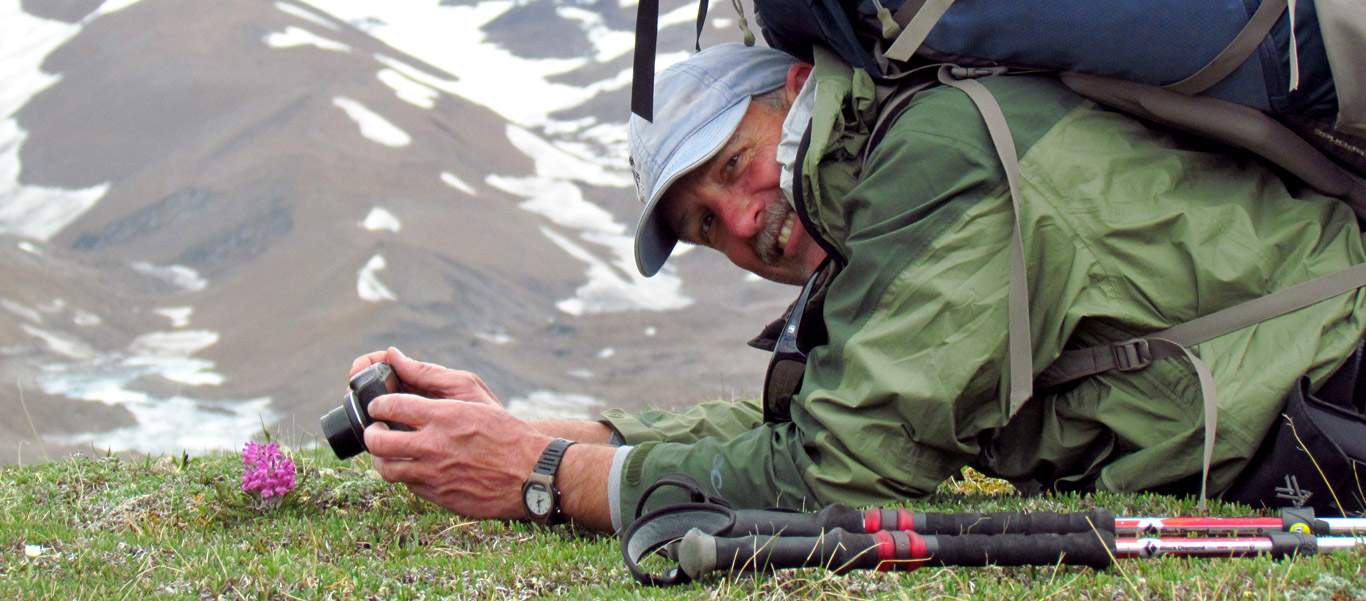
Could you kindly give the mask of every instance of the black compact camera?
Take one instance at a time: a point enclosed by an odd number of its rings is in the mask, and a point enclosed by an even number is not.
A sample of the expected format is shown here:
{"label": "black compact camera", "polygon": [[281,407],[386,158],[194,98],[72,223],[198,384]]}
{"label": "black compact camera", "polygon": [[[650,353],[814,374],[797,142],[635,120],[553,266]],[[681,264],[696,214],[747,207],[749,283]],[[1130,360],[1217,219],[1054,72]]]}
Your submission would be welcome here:
{"label": "black compact camera", "polygon": [[[400,383],[391,366],[385,363],[375,363],[350,378],[348,392],[340,406],[327,412],[320,419],[322,430],[337,458],[346,459],[368,450],[364,442],[364,429],[374,422],[368,411],[369,404],[376,398],[382,395],[401,391]],[[394,430],[412,430],[406,426],[386,422]]]}

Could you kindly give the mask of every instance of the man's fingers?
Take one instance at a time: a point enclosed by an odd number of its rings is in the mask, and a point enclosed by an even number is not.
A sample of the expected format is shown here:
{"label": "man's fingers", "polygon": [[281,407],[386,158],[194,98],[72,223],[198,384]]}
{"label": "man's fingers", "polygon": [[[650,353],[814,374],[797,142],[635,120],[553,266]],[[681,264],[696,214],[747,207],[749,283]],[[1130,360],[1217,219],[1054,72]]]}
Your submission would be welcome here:
{"label": "man's fingers", "polygon": [[363,435],[366,448],[375,458],[420,458],[425,456],[425,448],[422,444],[419,435],[415,432],[392,430],[382,423],[376,423],[366,428]]}
{"label": "man's fingers", "polygon": [[414,428],[418,428],[429,423],[434,417],[442,402],[411,394],[401,393],[381,395],[372,400],[368,407],[368,412],[373,419],[400,423]]}
{"label": "man's fingers", "polygon": [[353,377],[358,373],[364,369],[375,363],[384,362],[386,355],[386,351],[375,351],[356,358],[353,362],[348,378]]}
{"label": "man's fingers", "polygon": [[390,347],[386,352],[385,358],[394,368],[399,379],[409,391],[432,397],[464,400],[499,405],[496,397],[489,388],[477,374],[466,371],[450,369],[440,365],[415,360],[408,357],[395,347]]}
{"label": "man's fingers", "polygon": [[421,472],[419,463],[411,460],[403,459],[388,459],[381,457],[375,457],[373,461],[374,467],[385,481],[392,483],[398,482],[408,484],[422,481],[426,478]]}

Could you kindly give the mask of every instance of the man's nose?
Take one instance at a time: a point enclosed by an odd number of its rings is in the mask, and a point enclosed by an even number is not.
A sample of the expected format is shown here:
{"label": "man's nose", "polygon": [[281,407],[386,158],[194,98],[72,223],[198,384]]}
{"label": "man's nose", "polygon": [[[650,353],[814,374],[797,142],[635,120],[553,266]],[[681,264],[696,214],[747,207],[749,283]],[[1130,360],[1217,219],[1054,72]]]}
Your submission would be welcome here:
{"label": "man's nose", "polygon": [[723,217],[730,232],[735,235],[742,238],[749,238],[755,235],[763,229],[764,202],[756,195],[744,195],[735,198],[735,202],[730,203],[729,209]]}

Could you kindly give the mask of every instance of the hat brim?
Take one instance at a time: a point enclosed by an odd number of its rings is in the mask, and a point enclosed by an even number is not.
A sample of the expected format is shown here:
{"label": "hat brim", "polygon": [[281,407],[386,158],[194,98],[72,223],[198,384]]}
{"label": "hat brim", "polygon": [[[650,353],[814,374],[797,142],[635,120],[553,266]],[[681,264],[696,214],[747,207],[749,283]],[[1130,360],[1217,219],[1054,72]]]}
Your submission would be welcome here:
{"label": "hat brim", "polygon": [[658,204],[673,183],[717,154],[734,133],[747,111],[750,101],[750,97],[744,97],[734,105],[722,111],[714,118],[699,128],[679,145],[679,150],[667,160],[660,179],[651,193],[637,226],[635,241],[635,256],[638,270],[646,277],[652,276],[660,270],[672,252],[678,241],[678,236],[659,215]]}

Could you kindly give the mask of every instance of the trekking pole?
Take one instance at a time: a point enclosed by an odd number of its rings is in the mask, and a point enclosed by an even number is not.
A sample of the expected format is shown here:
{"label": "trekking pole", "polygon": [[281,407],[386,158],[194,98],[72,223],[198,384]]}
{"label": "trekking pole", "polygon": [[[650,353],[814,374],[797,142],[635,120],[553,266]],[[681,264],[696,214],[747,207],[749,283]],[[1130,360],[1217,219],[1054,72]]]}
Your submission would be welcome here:
{"label": "trekking pole", "polygon": [[1366,536],[1366,518],[1330,517],[1315,517],[1312,509],[1283,509],[1279,517],[1123,517],[1115,518],[1115,530],[1117,535],[1156,537],[1168,535],[1206,534],[1211,535],[1267,535],[1278,532],[1311,533],[1317,535]]}
{"label": "trekking pole", "polygon": [[838,528],[849,532],[908,531],[931,535],[960,534],[993,534],[1080,533],[1100,529],[1113,531],[1117,536],[1212,535],[1265,535],[1275,532],[1295,532],[1321,535],[1366,535],[1366,518],[1316,517],[1312,509],[1283,509],[1280,516],[1266,517],[1116,517],[1104,509],[1074,513],[1032,512],[962,513],[917,512],[904,509],[873,509],[861,512],[841,505],[833,505],[815,513],[803,513],[769,510],[735,510],[735,520],[729,534],[748,534],[802,536],[815,536]]}
{"label": "trekking pole", "polygon": [[732,573],[806,567],[821,567],[841,573],[857,569],[868,569],[910,571],[923,566],[981,566],[989,564],[1007,566],[1069,564],[1103,568],[1110,565],[1115,541],[1109,532],[1059,534],[923,535],[909,531],[881,531],[873,534],[853,533],[839,529],[814,537],[752,535],[732,538],[716,537],[695,529],[685,535],[674,550],[681,570],[693,579],[718,570]]}
{"label": "trekking pole", "polygon": [[925,566],[961,566],[1084,565],[1098,569],[1105,568],[1116,558],[1150,558],[1163,556],[1222,557],[1312,555],[1316,553],[1366,548],[1366,537],[1317,537],[1311,534],[1281,532],[1262,537],[1189,539],[1135,538],[1116,539],[1108,532],[1060,534],[946,535],[922,535],[908,531],[883,531],[873,534],[851,533],[839,529],[817,537],[794,537],[757,535],[729,538],[711,536],[695,529],[685,535],[674,551],[682,571],[692,580],[717,570],[730,574],[817,566],[841,573],[857,569],[910,571]]}

